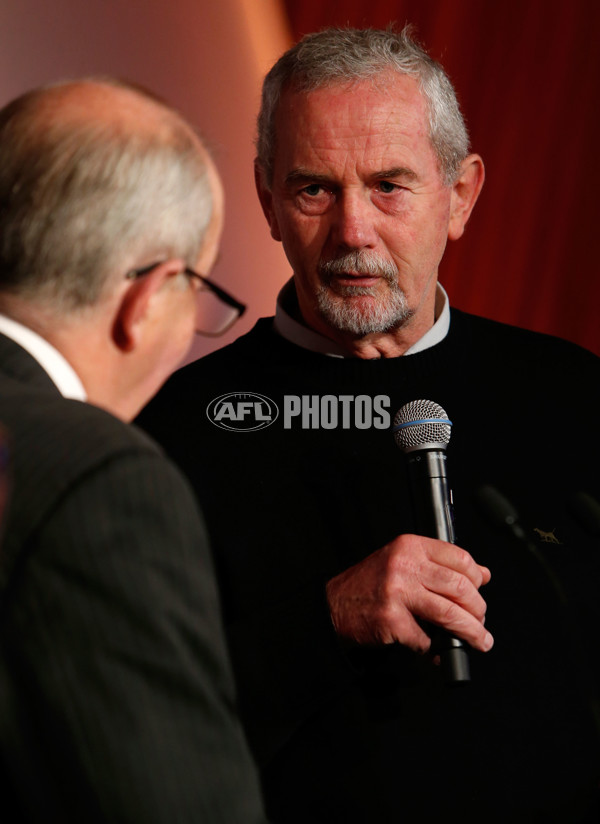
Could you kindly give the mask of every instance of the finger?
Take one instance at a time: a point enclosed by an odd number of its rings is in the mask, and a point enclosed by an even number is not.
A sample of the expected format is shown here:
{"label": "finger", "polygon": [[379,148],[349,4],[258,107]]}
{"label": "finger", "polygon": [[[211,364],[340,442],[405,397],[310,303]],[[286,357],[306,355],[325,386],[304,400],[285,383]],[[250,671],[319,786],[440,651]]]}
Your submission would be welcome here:
{"label": "finger", "polygon": [[474,648],[486,652],[493,646],[494,641],[492,636],[482,622],[458,604],[434,593],[429,594],[414,612],[421,618],[440,627],[467,642]]}
{"label": "finger", "polygon": [[428,556],[431,561],[454,570],[469,578],[473,585],[478,589],[483,585],[489,582],[491,575],[490,571],[487,567],[477,564],[471,555],[467,551],[456,545],[441,541],[434,541],[428,547]]}
{"label": "finger", "polygon": [[487,611],[487,603],[469,578],[447,567],[432,565],[423,571],[422,584],[424,588],[433,593],[444,597],[455,602],[473,615],[478,620],[482,621]]}
{"label": "finger", "polygon": [[431,638],[407,608],[399,603],[392,609],[388,610],[386,616],[381,616],[382,620],[381,625],[386,627],[386,633],[387,637],[384,643],[392,643],[396,642],[408,647],[416,653],[425,653],[431,648]]}

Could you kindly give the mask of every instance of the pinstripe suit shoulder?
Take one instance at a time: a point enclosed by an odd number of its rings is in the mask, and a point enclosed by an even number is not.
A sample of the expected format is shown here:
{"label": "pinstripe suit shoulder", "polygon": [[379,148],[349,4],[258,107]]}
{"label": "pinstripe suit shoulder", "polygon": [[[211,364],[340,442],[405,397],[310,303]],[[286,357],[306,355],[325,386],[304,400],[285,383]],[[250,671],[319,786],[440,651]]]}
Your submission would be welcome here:
{"label": "pinstripe suit shoulder", "polygon": [[63,398],[40,366],[17,344],[0,335],[0,420],[9,438],[10,485],[0,558],[0,754],[3,797],[14,801],[14,821],[253,822],[263,821],[254,769],[234,710],[235,700],[219,615],[219,605],[204,526],[186,482],[147,436],[96,407]]}

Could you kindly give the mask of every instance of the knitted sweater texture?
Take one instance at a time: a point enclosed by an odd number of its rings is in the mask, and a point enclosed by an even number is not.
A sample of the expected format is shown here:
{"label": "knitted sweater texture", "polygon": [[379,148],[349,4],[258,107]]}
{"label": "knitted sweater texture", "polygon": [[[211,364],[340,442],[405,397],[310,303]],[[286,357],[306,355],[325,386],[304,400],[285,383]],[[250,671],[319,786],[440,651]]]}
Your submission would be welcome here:
{"label": "knitted sweater texture", "polygon": [[[595,703],[598,697],[597,658],[600,549],[593,525],[577,514],[577,493],[584,492],[600,500],[598,442],[589,416],[600,388],[599,358],[565,341],[492,322],[452,310],[450,333],[443,342],[420,353],[399,358],[374,360],[332,358],[302,349],[276,335],[268,318],[234,343],[177,372],[139,419],[190,478],[206,516],[222,590],[224,614],[247,734],[261,770],[268,813],[275,824],[428,821],[454,815],[465,821],[595,821],[600,768]],[[472,682],[458,687],[448,687],[432,659],[397,645],[364,649],[341,642],[333,630],[325,599],[325,582],[403,533],[418,532],[405,457],[396,445],[389,427],[398,408],[418,398],[440,404],[454,423],[446,460],[454,498],[456,542],[492,571],[492,580],[481,592],[488,605],[486,623],[496,642],[486,655],[470,651]],[[491,484],[516,506],[527,541],[518,542],[479,505],[479,490]]]}

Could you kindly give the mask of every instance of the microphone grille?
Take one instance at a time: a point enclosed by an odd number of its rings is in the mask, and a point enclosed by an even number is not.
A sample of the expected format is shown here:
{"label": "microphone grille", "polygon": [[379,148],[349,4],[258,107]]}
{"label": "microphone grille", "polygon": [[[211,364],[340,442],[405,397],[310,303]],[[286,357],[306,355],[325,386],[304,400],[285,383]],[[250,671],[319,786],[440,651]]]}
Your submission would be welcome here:
{"label": "microphone grille", "polygon": [[450,440],[452,422],[448,418],[447,414],[441,406],[431,400],[414,400],[401,407],[396,414],[393,427],[394,437],[398,446],[405,451],[435,447],[445,449]]}

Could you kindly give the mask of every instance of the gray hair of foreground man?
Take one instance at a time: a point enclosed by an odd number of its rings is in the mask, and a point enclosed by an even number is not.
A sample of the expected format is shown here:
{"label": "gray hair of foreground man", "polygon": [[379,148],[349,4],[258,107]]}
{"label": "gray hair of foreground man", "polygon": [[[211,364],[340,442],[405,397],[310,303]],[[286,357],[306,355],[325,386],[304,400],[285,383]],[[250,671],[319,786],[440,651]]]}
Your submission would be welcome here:
{"label": "gray hair of foreground man", "polygon": [[453,86],[440,64],[433,60],[411,36],[410,26],[401,31],[368,29],[332,28],[307,35],[281,57],[268,73],[263,84],[261,107],[258,119],[257,154],[268,185],[272,184],[273,164],[276,146],[275,117],[281,95],[288,88],[298,92],[307,92],[338,83],[374,78],[390,70],[416,78],[428,107],[430,138],[439,161],[441,174],[446,184],[451,185],[456,179],[460,165],[469,152],[469,139]]}
{"label": "gray hair of foreground man", "polygon": [[[196,263],[213,209],[212,197],[206,166],[192,130],[182,118],[146,90],[110,78],[91,78],[73,83],[59,83],[28,92],[0,110],[0,290],[44,303],[60,314],[95,304],[108,286],[108,282],[126,257],[141,259],[182,257],[190,267]],[[157,135],[148,129],[126,129],[119,123],[90,118],[60,120],[60,95],[83,82],[125,89],[147,100],[164,113],[164,126]]]}

